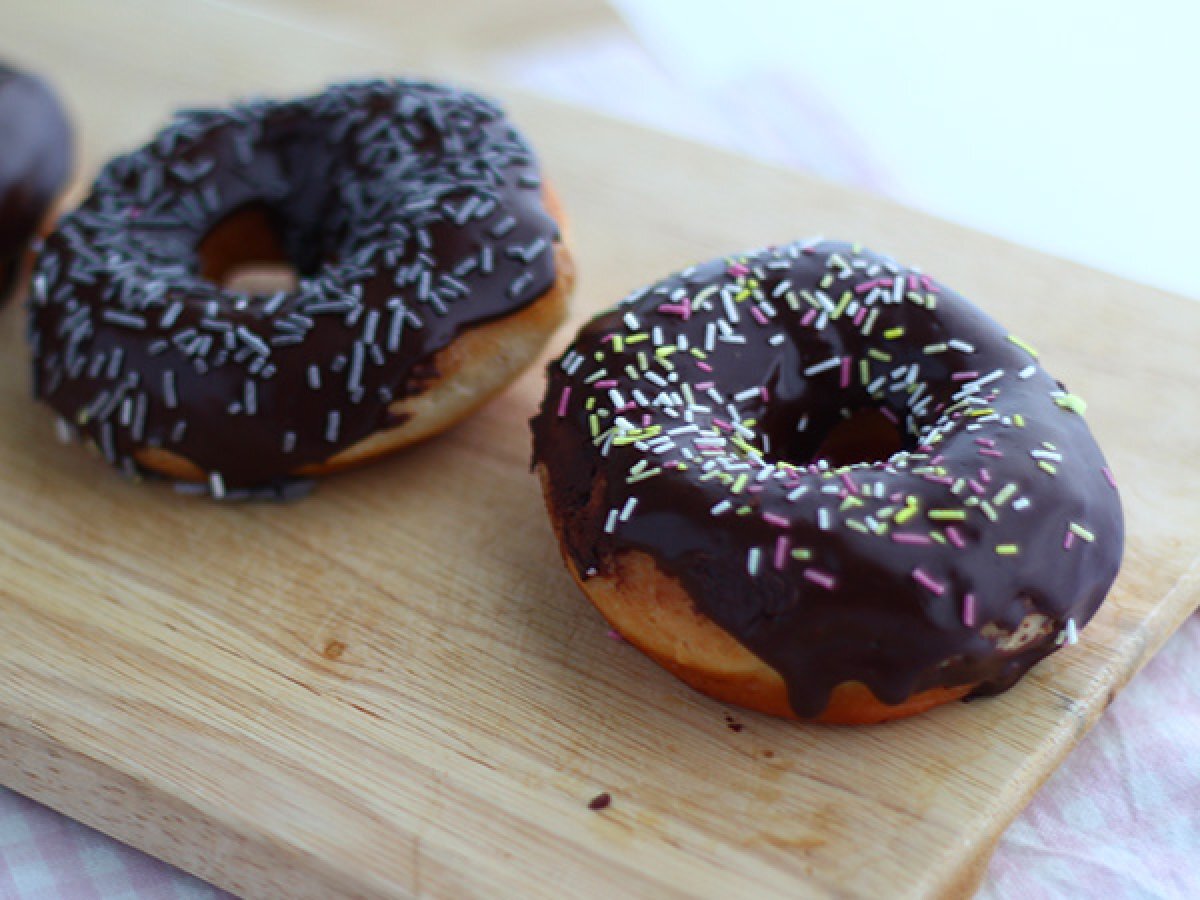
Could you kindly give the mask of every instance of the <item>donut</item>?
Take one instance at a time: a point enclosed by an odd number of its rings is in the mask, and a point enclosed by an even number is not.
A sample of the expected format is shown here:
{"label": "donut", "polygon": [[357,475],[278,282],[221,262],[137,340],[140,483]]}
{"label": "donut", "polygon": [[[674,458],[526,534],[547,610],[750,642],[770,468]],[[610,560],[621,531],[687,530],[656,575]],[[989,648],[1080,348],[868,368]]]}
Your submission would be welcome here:
{"label": "donut", "polygon": [[1084,402],[1043,370],[1033,347],[937,280],[856,245],[818,240],[771,248],[692,267],[636,292],[586,325],[561,359],[549,365],[546,398],[533,422],[534,462],[566,564],[585,594],[621,635],[684,681],[717,699],[775,715],[829,723],[869,723],[909,716],[954,699],[1000,693],[1058,646],[1074,642],[1109,590],[1123,554],[1124,524],[1115,481],[1083,418]]}
{"label": "donut", "polygon": [[0,303],[5,299],[16,285],[24,251],[67,182],[71,166],[72,144],[70,127],[63,109],[54,93],[42,79],[17,71],[0,62]]}
{"label": "donut", "polygon": [[[104,166],[84,204],[64,217],[39,255],[32,283],[30,321],[35,396],[58,412],[63,436],[94,444],[106,460],[130,475],[154,474],[199,486],[218,498],[287,491],[308,478],[364,462],[440,432],[498,392],[528,365],[563,318],[575,271],[561,234],[562,210],[525,139],[491,100],[449,86],[412,80],[377,80],[337,85],[305,99],[243,101],[229,109],[184,110],[147,145]],[[238,290],[228,282],[247,264],[291,264],[296,280],[271,292]]]}

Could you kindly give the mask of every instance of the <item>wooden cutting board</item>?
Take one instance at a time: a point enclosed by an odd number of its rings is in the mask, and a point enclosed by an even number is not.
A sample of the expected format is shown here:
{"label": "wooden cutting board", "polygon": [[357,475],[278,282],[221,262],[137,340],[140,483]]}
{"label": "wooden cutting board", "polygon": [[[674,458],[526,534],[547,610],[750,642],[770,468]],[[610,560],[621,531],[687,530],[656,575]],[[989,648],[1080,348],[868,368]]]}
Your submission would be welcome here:
{"label": "wooden cutting board", "polygon": [[[1200,601],[1200,509],[1195,502],[1200,451],[1200,305],[965,230],[883,201],[562,107],[509,95],[510,106],[534,138],[571,211],[582,276],[572,327],[639,284],[706,256],[815,233],[852,238],[917,263],[974,298],[1041,348],[1046,365],[1091,402],[1088,416],[1122,484],[1130,534],[1125,566],[1111,598],[1077,645],[1053,657],[1006,695],[878,728],[803,727],[732,710],[692,693],[623,644],[614,642],[565,574],[528,467],[528,427],[543,381],[535,371],[456,431],[389,462],[324,482],[314,497],[294,505],[225,505],[177,496],[166,486],[127,483],[79,449],[56,444],[51,415],[30,403],[19,307],[0,317],[0,782],[238,893],[253,897],[410,896],[951,896],[972,890],[998,835],[1122,687]],[[410,59],[368,29],[331,33],[213,4],[122,3],[124,15],[73,0],[48,13],[31,3],[6,14],[12,54],[51,73],[71,102],[84,135],[85,176],[111,151],[144,139],[172,105],[253,92],[297,90],[349,72],[395,70]],[[136,37],[128,22],[172,7],[174,25],[154,40]],[[607,811],[587,809],[600,791],[613,796]]]}

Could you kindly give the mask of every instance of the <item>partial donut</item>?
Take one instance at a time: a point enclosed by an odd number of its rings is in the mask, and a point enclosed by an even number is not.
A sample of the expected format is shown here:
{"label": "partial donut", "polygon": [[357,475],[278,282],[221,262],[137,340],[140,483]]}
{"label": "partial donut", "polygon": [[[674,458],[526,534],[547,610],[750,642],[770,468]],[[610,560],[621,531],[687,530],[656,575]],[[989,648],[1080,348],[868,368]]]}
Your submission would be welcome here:
{"label": "partial donut", "polygon": [[587,596],[622,635],[685,681],[716,698],[777,715],[837,723],[875,722],[910,715],[955,698],[1001,692],[1059,645],[1074,642],[1115,579],[1123,549],[1124,521],[1112,476],[1082,417],[1084,402],[1041,368],[1034,350],[961,296],[922,273],[851,244],[817,241],[769,249],[695,266],[639,291],[583,328],[569,351],[549,369],[547,394],[533,426],[534,460],[567,565]]}
{"label": "partial donut", "polygon": [[0,303],[6,298],[17,283],[24,252],[68,180],[73,152],[70,126],[60,102],[47,84],[40,78],[19,72],[0,62]]}
{"label": "partial donut", "polygon": [[[214,495],[269,490],[299,476],[319,475],[385,454],[452,425],[510,382],[533,358],[562,319],[574,269],[561,235],[562,212],[527,143],[496,105],[481,96],[426,82],[395,80],[343,84],[302,100],[244,102],[230,109],[186,110],[146,146],[105,166],[86,201],[50,234],[35,270],[30,316],[35,394],[59,412],[68,433],[81,435],[128,474],[151,472],[208,485]],[[241,265],[266,261],[289,263],[298,276],[294,287],[257,296],[222,284]]]}

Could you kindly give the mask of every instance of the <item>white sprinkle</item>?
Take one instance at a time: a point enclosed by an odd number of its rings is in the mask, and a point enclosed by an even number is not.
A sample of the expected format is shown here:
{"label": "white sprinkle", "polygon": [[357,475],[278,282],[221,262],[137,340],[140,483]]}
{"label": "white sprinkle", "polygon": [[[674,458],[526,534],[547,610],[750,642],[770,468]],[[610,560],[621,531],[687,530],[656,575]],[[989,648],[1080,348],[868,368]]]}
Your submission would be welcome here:
{"label": "white sprinkle", "polygon": [[761,556],[762,552],[760,548],[756,546],[749,549],[747,557],[747,571],[752,576],[756,576],[759,571],[761,563]]}
{"label": "white sprinkle", "polygon": [[216,499],[220,499],[224,498],[226,492],[224,480],[221,474],[215,472],[210,474],[209,479],[210,490],[212,494]]}
{"label": "white sprinkle", "polygon": [[1030,364],[1018,372],[1018,377],[1023,380],[1032,377],[1036,372],[1037,368],[1035,364]]}
{"label": "white sprinkle", "polygon": [[620,515],[620,519],[623,523],[629,520],[636,508],[638,501],[639,500],[635,497],[628,498],[621,511]]}
{"label": "white sprinkle", "polygon": [[606,521],[604,529],[606,533],[611,534],[615,532],[618,516],[618,510],[614,508],[609,511]]}
{"label": "white sprinkle", "polygon": [[810,366],[804,369],[804,375],[811,377],[811,376],[833,369],[841,364],[841,356],[836,356]]}
{"label": "white sprinkle", "polygon": [[175,374],[173,370],[167,370],[162,375],[164,400],[165,404],[168,409],[176,409],[178,402],[175,380]]}

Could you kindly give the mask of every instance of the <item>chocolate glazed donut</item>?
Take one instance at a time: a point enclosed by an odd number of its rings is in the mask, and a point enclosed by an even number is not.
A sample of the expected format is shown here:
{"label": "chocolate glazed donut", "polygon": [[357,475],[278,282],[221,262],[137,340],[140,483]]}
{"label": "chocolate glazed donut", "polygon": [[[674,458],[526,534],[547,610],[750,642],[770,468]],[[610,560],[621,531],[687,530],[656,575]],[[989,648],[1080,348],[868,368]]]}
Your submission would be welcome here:
{"label": "chocolate glazed donut", "polygon": [[19,72],[0,63],[0,303],[6,298],[16,284],[23,252],[67,182],[72,158],[71,131],[64,112],[57,98],[45,82],[39,78]]}
{"label": "chocolate glazed donut", "polygon": [[583,589],[622,634],[691,684],[719,698],[781,715],[835,722],[878,721],[908,715],[956,697],[1002,692],[1054,648],[1072,641],[1095,612],[1115,578],[1123,548],[1123,517],[1113,478],[1082,417],[1083,402],[1042,369],[1032,348],[951,289],[886,257],[841,242],[799,243],[696,266],[638,292],[586,326],[568,352],[549,369],[546,399],[533,424],[534,458],[567,564]]}
{"label": "chocolate glazed donut", "polygon": [[[370,458],[443,429],[509,382],[534,356],[562,316],[574,273],[559,227],[560,211],[525,140],[492,102],[473,94],[430,83],[399,80],[351,83],[299,100],[246,102],[229,109],[184,111],[147,146],[104,167],[86,201],[48,238],[34,275],[30,325],[36,395],[60,413],[65,434],[79,434],[130,475],[150,471],[207,485],[217,497],[272,490],[300,475],[318,474]],[[242,261],[289,261],[299,275],[297,287],[258,297],[225,287],[218,282]]]}

